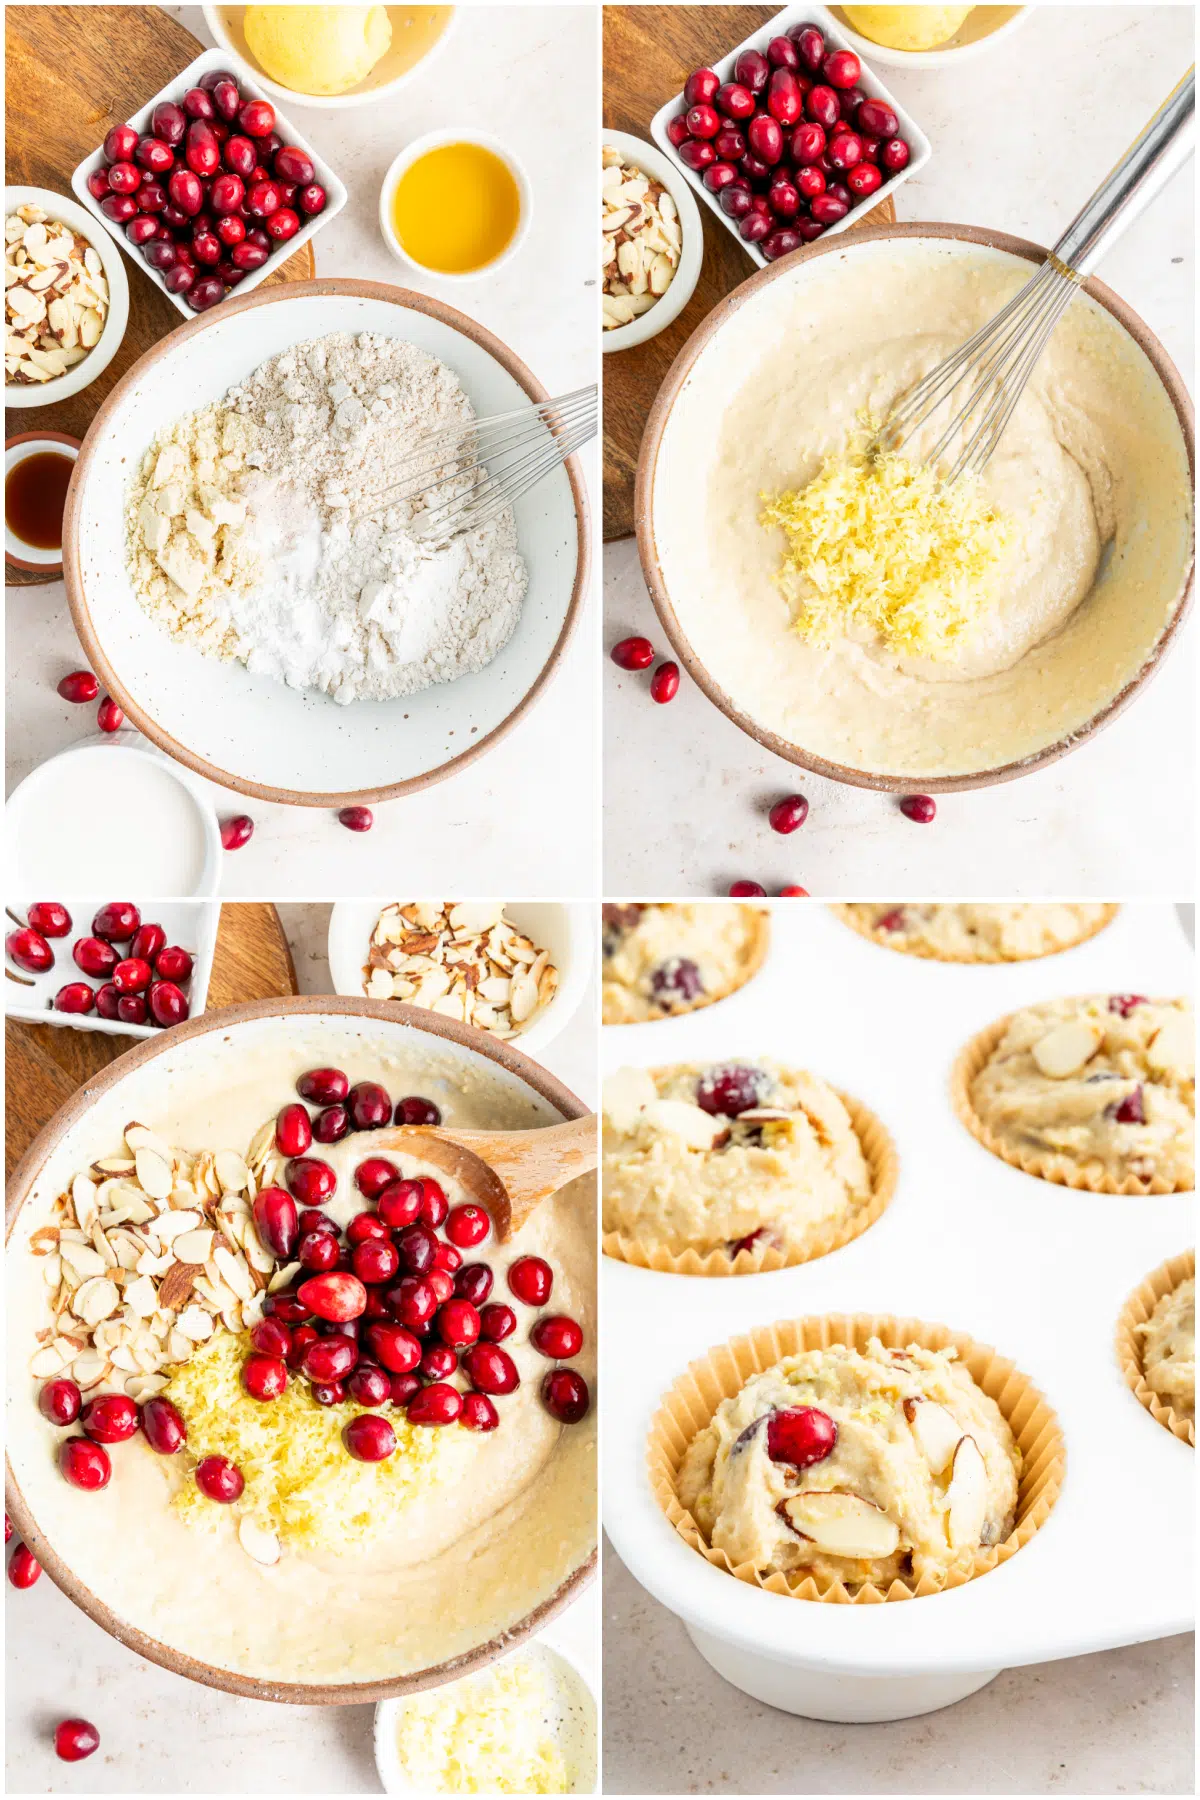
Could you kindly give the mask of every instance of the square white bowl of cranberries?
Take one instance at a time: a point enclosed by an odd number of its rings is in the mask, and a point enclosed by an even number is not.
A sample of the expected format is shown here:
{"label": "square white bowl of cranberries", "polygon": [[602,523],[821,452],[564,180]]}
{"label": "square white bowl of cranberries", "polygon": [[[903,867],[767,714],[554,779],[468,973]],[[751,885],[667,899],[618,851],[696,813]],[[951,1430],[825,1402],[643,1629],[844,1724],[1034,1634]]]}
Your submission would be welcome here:
{"label": "square white bowl of cranberries", "polygon": [[57,901],[16,902],[6,908],[5,965],[5,1012],[6,1018],[147,1039],[205,1010],[216,947],[220,907],[214,900],[142,902],[68,898]]}
{"label": "square white bowl of cranberries", "polygon": [[247,69],[222,49],[204,51],[127,122],[118,123],[72,173],[71,187],[79,199],[186,318],[207,310],[233,292],[244,294],[258,285],[344,207],[348,191],[330,167],[280,113]]}
{"label": "square white bowl of cranberries", "polygon": [[928,162],[933,150],[925,134],[853,48],[827,7],[799,5],[785,8],[717,61],[692,72],[682,92],[661,108],[651,123],[652,138],[680,167],[692,187],[760,267],[857,222]]}

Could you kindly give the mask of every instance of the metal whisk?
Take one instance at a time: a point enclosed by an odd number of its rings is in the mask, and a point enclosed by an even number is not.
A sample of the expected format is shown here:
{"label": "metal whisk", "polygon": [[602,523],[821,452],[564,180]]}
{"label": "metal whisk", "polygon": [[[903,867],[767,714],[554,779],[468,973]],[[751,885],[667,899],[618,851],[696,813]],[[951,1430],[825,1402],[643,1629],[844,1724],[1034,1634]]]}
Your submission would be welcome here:
{"label": "metal whisk", "polygon": [[356,509],[374,514],[406,502],[419,504],[409,528],[414,536],[439,543],[484,524],[518,500],[594,436],[598,427],[598,389],[594,384],[563,396],[460,424],[427,437],[412,454],[389,466],[387,484],[358,498]]}
{"label": "metal whisk", "polygon": [[988,462],[1053,331],[1083,279],[1193,151],[1195,94],[1194,69],[1179,84],[1059,239],[1038,271],[998,314],[898,400],[876,438],[872,449],[895,451],[931,422],[935,414],[965,387],[967,397],[922,460],[952,483],[961,473],[979,474]]}

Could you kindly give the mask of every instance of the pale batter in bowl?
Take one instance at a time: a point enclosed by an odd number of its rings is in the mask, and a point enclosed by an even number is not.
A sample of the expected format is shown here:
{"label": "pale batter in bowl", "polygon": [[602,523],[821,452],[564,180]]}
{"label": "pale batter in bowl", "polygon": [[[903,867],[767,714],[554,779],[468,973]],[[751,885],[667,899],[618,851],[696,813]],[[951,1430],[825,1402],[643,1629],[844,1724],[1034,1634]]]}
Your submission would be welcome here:
{"label": "pale batter in bowl", "polygon": [[839,246],[761,285],[708,339],[674,400],[647,474],[652,522],[642,538],[643,563],[708,678],[741,722],[831,765],[888,776],[960,777],[1030,759],[1082,730],[1140,673],[1182,603],[1191,563],[1191,486],[1186,442],[1166,387],[1130,334],[1090,296],[1077,296],[1058,327],[982,479],[986,496],[1015,529],[990,579],[987,613],[950,660],[917,660],[847,636],[823,648],[792,630],[796,610],[775,579],[784,552],[783,532],[759,523],[764,497],[805,486],[828,455],[841,455],[864,410],[881,419],[895,398],[988,320],[1022,285],[1033,265],[1006,252],[949,239],[898,236]]}

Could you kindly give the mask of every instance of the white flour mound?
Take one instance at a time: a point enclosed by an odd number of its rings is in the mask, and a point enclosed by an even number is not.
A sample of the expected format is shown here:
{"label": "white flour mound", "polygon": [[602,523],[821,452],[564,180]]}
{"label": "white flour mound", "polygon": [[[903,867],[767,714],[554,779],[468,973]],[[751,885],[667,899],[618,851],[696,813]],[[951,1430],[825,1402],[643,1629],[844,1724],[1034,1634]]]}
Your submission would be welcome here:
{"label": "white flour mound", "polygon": [[263,570],[254,584],[230,592],[228,622],[237,638],[236,655],[251,669],[298,687],[326,692],[340,703],[405,695],[479,670],[495,657],[516,628],[528,580],[510,509],[487,524],[432,549],[408,530],[414,512],[407,502],[371,518],[363,514],[360,497],[386,485],[389,468],[418,449],[424,437],[475,415],[453,371],[405,341],[369,334],[336,333],[298,344],[263,365],[227,396],[226,405],[253,425],[254,445],[246,457],[247,544]]}

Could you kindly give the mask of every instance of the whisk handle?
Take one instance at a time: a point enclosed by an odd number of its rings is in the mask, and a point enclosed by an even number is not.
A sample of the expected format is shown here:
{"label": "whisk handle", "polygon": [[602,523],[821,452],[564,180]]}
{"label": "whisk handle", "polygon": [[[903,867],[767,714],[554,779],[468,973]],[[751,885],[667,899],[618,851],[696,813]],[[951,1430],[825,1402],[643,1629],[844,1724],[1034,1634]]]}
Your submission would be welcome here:
{"label": "whisk handle", "polygon": [[1054,246],[1053,255],[1077,275],[1088,275],[1115,241],[1141,213],[1194,151],[1195,85],[1194,68],[1185,75]]}

